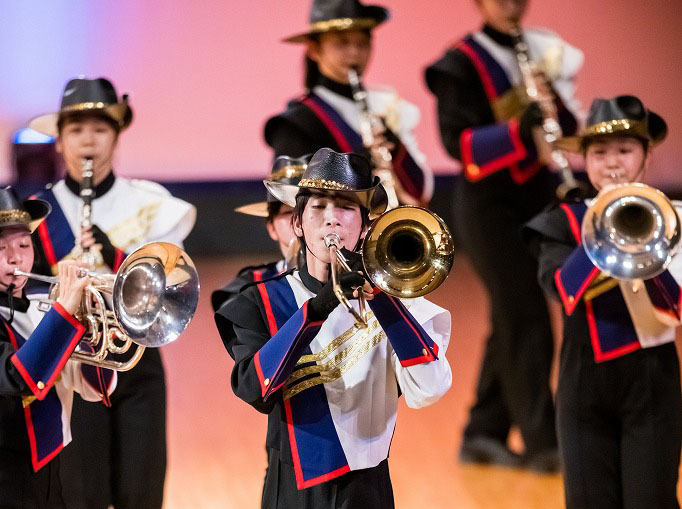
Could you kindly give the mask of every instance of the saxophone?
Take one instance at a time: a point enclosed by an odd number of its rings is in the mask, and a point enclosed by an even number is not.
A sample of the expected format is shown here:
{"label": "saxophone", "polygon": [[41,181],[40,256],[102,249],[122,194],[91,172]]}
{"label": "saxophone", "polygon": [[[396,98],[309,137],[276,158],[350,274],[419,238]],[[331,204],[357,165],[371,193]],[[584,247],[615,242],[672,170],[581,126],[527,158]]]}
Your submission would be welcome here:
{"label": "saxophone", "polygon": [[542,138],[551,148],[550,157],[557,167],[562,181],[558,187],[556,193],[558,198],[563,201],[579,201],[584,195],[586,190],[584,185],[576,180],[568,161],[563,151],[555,147],[555,142],[563,136],[561,127],[556,118],[556,109],[552,99],[542,100],[537,99],[539,94],[535,82],[535,76],[536,66],[529,56],[529,49],[519,25],[515,23],[511,33],[514,43],[514,51],[522,77],[527,97],[531,101],[538,102],[543,115]]}
{"label": "saxophone", "polygon": [[[353,98],[361,115],[360,128],[363,142],[366,147],[372,146],[375,141],[375,132],[385,130],[382,120],[370,110],[367,97],[367,92],[360,80],[358,72],[352,68],[348,70],[349,83],[351,87]],[[419,205],[419,201],[403,190],[392,169],[392,156],[389,150],[384,146],[378,148],[380,161],[373,173],[379,177],[388,197],[388,210],[398,207],[400,203],[411,205]]]}

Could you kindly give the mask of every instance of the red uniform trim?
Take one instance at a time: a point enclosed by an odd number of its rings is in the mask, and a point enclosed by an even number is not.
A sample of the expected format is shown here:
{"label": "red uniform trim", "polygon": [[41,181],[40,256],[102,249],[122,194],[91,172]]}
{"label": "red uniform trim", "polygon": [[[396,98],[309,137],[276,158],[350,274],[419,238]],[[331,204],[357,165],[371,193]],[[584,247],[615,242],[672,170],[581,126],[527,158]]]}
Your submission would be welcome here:
{"label": "red uniform trim", "polygon": [[125,254],[121,249],[117,248],[115,248],[115,256],[114,267],[112,267],[113,272],[117,272],[124,260],[126,255]]}
{"label": "red uniform trim", "polygon": [[58,261],[55,255],[54,250],[47,226],[46,222],[43,221],[38,228],[39,237],[41,241],[46,258],[46,259],[51,268],[58,263]]}
{"label": "red uniform trim", "polygon": [[[463,131],[460,140],[460,146],[465,175],[469,181],[478,181],[519,161],[524,159],[527,155],[527,151],[520,138],[518,119],[512,119],[507,122],[510,137],[513,147],[513,151],[507,154],[480,166],[476,165],[473,156],[472,142],[474,129],[470,128]],[[470,170],[469,165],[475,165],[479,170],[475,173]]]}
{"label": "red uniform trim", "polygon": [[569,222],[570,227],[575,240],[578,246],[582,245],[581,244],[581,228],[574,213],[568,204],[561,204],[560,207],[565,213]]}
{"label": "red uniform trim", "polygon": [[557,269],[555,273],[555,282],[567,315],[571,316],[583,294],[589,285],[599,273],[599,269],[595,267],[581,286],[573,297],[573,300],[570,299],[563,285],[560,275],[561,269]]}
{"label": "red uniform trim", "polygon": [[268,326],[270,330],[271,337],[277,334],[278,328],[272,307],[267,290],[264,285],[265,284],[261,283],[256,285],[259,291],[265,310],[268,322]]}
{"label": "red uniform trim", "polygon": [[293,419],[290,401],[285,399],[284,404],[291,450],[297,484],[299,490],[320,484],[340,476],[350,471],[349,464],[323,475],[309,480],[304,480],[295,434],[295,427],[293,423]]}
{"label": "red uniform trim", "polygon": [[265,378],[260,361],[259,352],[257,352],[254,357],[254,364],[261,387],[261,393],[264,398],[268,388],[264,383]]}
{"label": "red uniform trim", "polygon": [[63,450],[64,444],[60,444],[57,448],[41,460],[38,460],[36,438],[31,415],[30,404],[24,410],[31,452],[32,465],[35,473],[48,463]]}
{"label": "red uniform trim", "polygon": [[41,401],[47,395],[76,346],[85,332],[85,327],[66,311],[60,303],[57,302],[51,307],[57,312],[75,328],[76,332],[67,347],[48,381],[44,383],[43,389],[39,389],[29,373],[15,353],[11,358],[11,361],[36,397]]}
{"label": "red uniform trim", "polygon": [[418,191],[413,181],[410,179],[403,166],[404,160],[408,152],[404,145],[401,145],[393,161],[393,169],[398,179],[401,186],[407,193],[420,200],[421,195]]}
{"label": "red uniform trim", "polygon": [[495,98],[497,98],[497,92],[492,79],[485,65],[476,52],[472,48],[467,45],[465,41],[461,41],[456,47],[466,54],[469,57],[477,71],[481,80],[483,87],[490,102],[492,103]]}
{"label": "red uniform trim", "polygon": [[595,362],[604,362],[619,357],[637,350],[641,349],[641,344],[637,341],[605,353],[601,349],[596,322],[591,301],[585,301],[586,312],[590,336],[595,360]]}
{"label": "red uniform trim", "polygon": [[434,342],[434,347],[430,347],[423,339],[420,333],[415,328],[403,312],[400,306],[396,302],[394,297],[390,295],[387,295],[390,301],[396,308],[403,319],[412,330],[419,340],[429,353],[428,355],[418,357],[406,360],[401,362],[401,366],[406,367],[414,365],[437,360],[438,345]]}
{"label": "red uniform trim", "polygon": [[301,102],[308,107],[322,122],[332,135],[339,146],[342,152],[352,152],[353,150],[349,142],[340,130],[323,109],[310,98],[306,97]]}

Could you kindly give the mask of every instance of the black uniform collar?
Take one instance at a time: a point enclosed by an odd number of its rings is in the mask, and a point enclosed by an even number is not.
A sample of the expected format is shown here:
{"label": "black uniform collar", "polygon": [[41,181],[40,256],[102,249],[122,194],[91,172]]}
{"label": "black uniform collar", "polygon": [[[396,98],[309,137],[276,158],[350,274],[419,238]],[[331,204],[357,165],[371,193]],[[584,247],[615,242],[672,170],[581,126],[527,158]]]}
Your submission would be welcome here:
{"label": "black uniform collar", "polygon": [[[30,302],[23,291],[21,297],[13,297],[13,306],[15,311],[26,313],[28,310]],[[10,308],[9,295],[5,292],[0,292],[0,306],[7,308]]]}
{"label": "black uniform collar", "polygon": [[514,44],[513,38],[508,34],[502,32],[494,28],[490,25],[486,23],[482,28],[482,32],[487,35],[497,43],[502,46],[513,48]]}
{"label": "black uniform collar", "polygon": [[323,285],[324,284],[315,278],[316,277],[311,276],[307,270],[307,266],[305,264],[300,267],[299,272],[301,280],[306,288],[316,294],[319,293]]}
{"label": "black uniform collar", "polygon": [[350,85],[337,82],[323,75],[321,75],[318,81],[318,85],[320,85],[330,90],[335,93],[347,98],[353,99],[352,89]]}
{"label": "black uniform collar", "polygon": [[[108,192],[113,186],[116,179],[112,169],[103,181],[98,184],[94,189],[94,197],[97,198],[102,196]],[[78,196],[80,195],[80,183],[75,180],[67,173],[65,177],[65,183],[68,189],[74,194]]]}

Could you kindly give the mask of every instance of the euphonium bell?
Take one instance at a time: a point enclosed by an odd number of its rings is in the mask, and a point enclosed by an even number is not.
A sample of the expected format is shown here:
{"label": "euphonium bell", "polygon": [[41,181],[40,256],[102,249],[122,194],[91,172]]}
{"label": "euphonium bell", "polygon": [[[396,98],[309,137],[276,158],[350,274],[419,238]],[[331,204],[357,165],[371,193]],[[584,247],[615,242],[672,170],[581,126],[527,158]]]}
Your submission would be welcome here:
{"label": "euphonium bell", "polygon": [[[448,277],[454,258],[454,250],[452,238],[446,225],[437,215],[423,208],[410,206],[402,206],[384,213],[372,223],[362,243],[361,250],[365,274],[372,283],[386,293],[401,298],[413,298],[422,296],[435,290]],[[360,313],[355,312],[343,295],[342,291],[335,284],[335,292],[340,301],[355,317],[359,325],[366,325],[364,314],[364,299],[359,291]],[[336,280],[335,272],[337,268],[336,258],[344,270],[349,270],[336,245],[331,247],[328,242],[327,247],[332,250],[332,279]]]}
{"label": "euphonium bell", "polygon": [[680,235],[680,219],[673,204],[661,191],[640,183],[631,183],[610,186],[602,190],[587,211],[582,222],[582,243],[588,256],[601,271],[614,278],[627,281],[652,278],[664,271],[679,247]]}
{"label": "euphonium bell", "polygon": [[[193,262],[183,250],[172,244],[160,242],[143,245],[128,256],[115,275],[85,271],[92,281],[86,289],[76,318],[85,326],[86,332],[80,344],[70,358],[84,363],[119,371],[131,370],[140,359],[146,347],[159,347],[176,340],[189,324],[197,308],[199,292],[199,278]],[[15,270],[15,274],[51,283],[50,299],[54,300],[57,294],[56,286],[59,282],[57,277],[44,276]],[[113,360],[112,356],[125,354],[134,342],[137,346],[132,356],[124,361]],[[111,297],[113,311],[107,308],[104,295]]]}

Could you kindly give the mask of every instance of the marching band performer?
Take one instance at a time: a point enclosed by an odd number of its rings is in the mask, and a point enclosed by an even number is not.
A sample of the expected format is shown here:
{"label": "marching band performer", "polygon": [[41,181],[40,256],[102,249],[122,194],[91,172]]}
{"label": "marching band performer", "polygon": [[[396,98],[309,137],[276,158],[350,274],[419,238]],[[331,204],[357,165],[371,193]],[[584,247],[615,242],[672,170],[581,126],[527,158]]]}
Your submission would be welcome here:
{"label": "marching band performer", "polygon": [[[434,178],[423,154],[419,151],[413,131],[419,120],[419,109],[402,99],[393,90],[371,90],[365,95],[368,111],[362,112],[363,101],[356,102],[349,80],[349,71],[354,70],[361,77],[366,70],[372,49],[373,28],[389,19],[389,11],[383,7],[362,5],[358,0],[313,0],[310,13],[310,25],[306,31],[287,38],[283,42],[306,44],[305,94],[289,102],[286,110],[267,121],[264,132],[265,139],[276,155],[303,156],[324,147],[330,147],[338,151],[359,153],[371,159],[377,171],[389,172],[390,178],[401,202],[411,204],[428,203],[432,195]],[[363,124],[366,120],[373,124],[373,131],[363,139]]]}
{"label": "marching band performer", "polygon": [[367,295],[371,311],[366,328],[360,328],[335,296],[329,272],[331,254],[324,241],[325,235],[336,233],[354,271],[363,265],[359,255],[348,250],[359,245],[371,213],[381,213],[386,207],[386,197],[377,177],[372,178],[369,160],[355,154],[340,154],[325,147],[314,154],[297,186],[268,182],[268,191],[293,208],[293,225],[304,252],[305,263],[296,270],[248,287],[216,313],[216,322],[227,350],[236,359],[231,381],[235,394],[268,417],[267,448],[268,464],[262,499],[263,508],[287,507],[308,508],[335,507],[368,509],[394,507],[387,459],[395,425],[398,397],[402,395],[409,407],[416,408],[435,403],[451,386],[451,371],[445,355],[450,336],[450,313],[420,297],[405,302],[372,288],[359,271],[339,274],[339,285],[348,299],[355,299],[359,290]]}
{"label": "marching band performer", "polygon": [[47,313],[37,305],[44,296],[27,295],[24,289],[27,280],[26,276],[14,276],[14,268],[28,273],[33,266],[34,254],[31,233],[50,212],[50,204],[41,200],[20,201],[12,188],[0,189],[0,492],[2,496],[0,504],[3,508],[63,508],[58,455],[71,440],[69,423],[74,390],[86,401],[103,401],[106,405],[116,384],[116,372],[68,360],[85,332],[85,327],[73,316],[80,305],[84,289],[89,283],[89,277],[78,278],[79,265],[73,260],[60,262],[58,266],[59,284],[58,298]]}
{"label": "marching band performer", "polygon": [[[194,206],[171,196],[160,184],[142,180],[131,180],[115,176],[113,161],[120,133],[130,125],[133,115],[125,94],[120,101],[113,86],[107,79],[76,78],[68,82],[63,93],[59,112],[38,117],[31,121],[30,127],[57,139],[57,149],[66,163],[66,178],[45,189],[38,196],[52,204],[52,214],[38,229],[35,239],[40,245],[47,273],[60,260],[85,249],[95,253],[96,270],[115,273],[127,253],[147,242],[164,241],[181,246],[194,224],[196,213]],[[166,408],[165,374],[158,349],[148,349],[135,369],[119,375],[119,388],[108,409],[87,407],[76,400],[73,415],[74,448],[63,459],[65,492],[70,498],[68,507],[134,509],[160,508],[162,504],[166,463]],[[92,158],[93,185],[89,226],[81,223],[83,160]]]}
{"label": "marching band performer", "polygon": [[[682,442],[682,398],[678,357],[674,342],[675,328],[681,323],[680,286],[682,279],[682,257],[675,256],[665,272],[644,281],[640,287],[605,276],[588,257],[581,238],[581,222],[590,205],[590,201],[554,206],[529,222],[525,232],[532,247],[539,255],[539,279],[543,287],[564,304],[564,337],[561,352],[558,390],[556,395],[558,434],[564,473],[566,508],[678,508],[676,489]],[[584,153],[587,175],[598,191],[614,184],[641,181],[651,156],[652,147],[664,139],[667,132],[666,123],[660,116],[646,109],[637,97],[622,96],[594,100],[584,129],[580,135],[559,140],[564,148]]]}
{"label": "marching band performer", "polygon": [[[553,200],[553,186],[549,171],[537,157],[544,147],[536,146],[535,139],[544,118],[539,103],[552,104],[564,133],[573,134],[577,125],[575,115],[578,106],[573,96],[574,78],[582,62],[582,53],[546,30],[525,30],[524,36],[532,57],[544,73],[536,74],[537,102],[529,103],[520,86],[521,76],[511,35],[525,13],[528,0],[475,0],[485,22],[481,30],[465,36],[425,71],[426,83],[436,97],[441,138],[447,152],[463,164],[463,177],[456,188],[454,202],[456,236],[490,295],[490,329],[474,402],[460,452],[460,461],[520,466],[536,471],[551,472],[559,468],[554,424],[554,411],[549,384],[553,347],[553,339],[545,297],[536,281],[536,262],[527,252],[520,235],[521,226]],[[511,425],[519,426],[525,446],[525,454],[521,459],[506,447]]]}
{"label": "marching band performer", "polygon": [[[236,278],[222,288],[214,291],[211,296],[212,309],[215,313],[224,302],[238,293],[245,285],[270,278],[296,265],[299,246],[291,224],[292,207],[281,202],[268,192],[266,202],[258,202],[241,206],[235,210],[240,213],[266,218],[266,228],[271,239],[278,243],[278,247],[282,255],[282,259],[263,265],[246,267],[240,270]],[[292,158],[288,156],[278,156],[275,160],[269,179],[270,181],[281,182],[296,185],[300,179],[309,159],[308,155],[300,158]]]}

